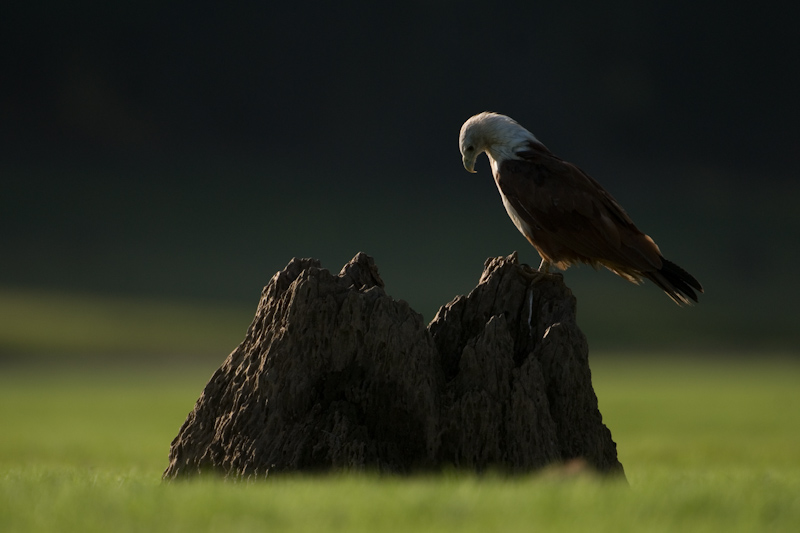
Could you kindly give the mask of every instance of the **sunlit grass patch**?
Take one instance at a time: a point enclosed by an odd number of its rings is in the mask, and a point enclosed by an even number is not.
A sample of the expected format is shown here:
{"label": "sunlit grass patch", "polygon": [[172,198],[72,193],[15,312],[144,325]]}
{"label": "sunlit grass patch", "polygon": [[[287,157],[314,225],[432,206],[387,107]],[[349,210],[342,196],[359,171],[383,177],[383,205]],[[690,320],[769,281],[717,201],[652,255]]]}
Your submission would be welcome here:
{"label": "sunlit grass patch", "polygon": [[212,478],[160,484],[147,475],[62,467],[45,469],[14,469],[0,473],[0,526],[9,531],[220,531],[244,531],[268,529],[272,531],[528,531],[543,528],[549,531],[752,531],[757,530],[792,531],[800,517],[800,471],[765,472],[750,469],[705,471],[652,469],[639,473],[635,485],[606,481],[590,476],[565,478],[542,475],[511,479],[467,474],[406,478],[369,475],[288,476],[257,482],[228,482]]}

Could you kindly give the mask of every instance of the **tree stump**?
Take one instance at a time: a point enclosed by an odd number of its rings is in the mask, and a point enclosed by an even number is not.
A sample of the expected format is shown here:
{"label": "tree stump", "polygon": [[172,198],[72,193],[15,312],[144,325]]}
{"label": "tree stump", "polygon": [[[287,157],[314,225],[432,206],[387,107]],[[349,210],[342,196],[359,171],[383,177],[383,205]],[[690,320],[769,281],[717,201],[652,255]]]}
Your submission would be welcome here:
{"label": "tree stump", "polygon": [[372,259],[361,252],[334,276],[313,259],[293,259],[263,290],[257,311],[244,339],[212,377],[172,443],[165,480],[213,471],[231,477],[257,478],[280,472],[347,470],[408,473],[449,468],[527,473],[545,466],[578,459],[599,472],[624,475],[611,434],[602,421],[591,382],[587,341],[575,322],[576,301],[560,275],[544,275],[518,262],[516,254],[487,260],[478,287],[442,307],[429,326],[406,302],[389,297]]}

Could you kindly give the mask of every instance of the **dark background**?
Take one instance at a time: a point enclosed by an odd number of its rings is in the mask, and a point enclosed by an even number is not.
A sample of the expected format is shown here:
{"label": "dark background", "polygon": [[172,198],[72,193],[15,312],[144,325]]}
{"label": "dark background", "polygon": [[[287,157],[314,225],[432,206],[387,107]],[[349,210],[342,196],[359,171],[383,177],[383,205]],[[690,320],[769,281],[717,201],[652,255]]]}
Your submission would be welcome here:
{"label": "dark background", "polygon": [[539,257],[508,220],[483,157],[474,176],[463,171],[457,144],[459,126],[471,115],[487,109],[508,114],[528,128],[555,153],[583,168],[603,184],[671,259],[693,273],[707,289],[698,306],[680,310],[653,286],[634,287],[608,273],[573,267],[565,275],[579,301],[579,322],[594,347],[702,350],[710,353],[762,349],[792,350],[800,339],[796,251],[800,236],[798,165],[800,158],[799,4],[691,2],[488,2],[414,1],[401,3],[331,2],[219,4],[198,2],[26,3],[4,6],[0,18],[0,196],[0,286],[22,290],[57,290],[125,298],[132,296],[254,309],[262,286],[294,256],[317,257],[334,272],[360,250],[374,256],[392,296],[407,300],[430,321],[439,306],[476,285],[485,258],[518,250],[523,261],[537,266]]}

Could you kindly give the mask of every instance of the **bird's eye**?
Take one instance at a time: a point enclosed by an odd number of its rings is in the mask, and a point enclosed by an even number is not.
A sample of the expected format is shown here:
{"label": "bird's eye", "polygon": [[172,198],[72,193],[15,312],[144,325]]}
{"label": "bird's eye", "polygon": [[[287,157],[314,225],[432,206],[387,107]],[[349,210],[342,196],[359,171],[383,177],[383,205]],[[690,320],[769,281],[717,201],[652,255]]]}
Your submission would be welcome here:
{"label": "bird's eye", "polygon": [[474,146],[471,145],[466,148],[466,152],[470,152],[474,151]]}

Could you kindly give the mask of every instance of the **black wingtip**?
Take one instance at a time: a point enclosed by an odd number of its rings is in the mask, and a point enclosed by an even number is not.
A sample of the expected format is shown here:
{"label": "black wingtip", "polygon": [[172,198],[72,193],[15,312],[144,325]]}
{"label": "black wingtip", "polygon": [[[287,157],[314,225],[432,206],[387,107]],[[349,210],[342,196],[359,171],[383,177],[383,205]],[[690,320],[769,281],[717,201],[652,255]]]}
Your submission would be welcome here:
{"label": "black wingtip", "polygon": [[690,305],[694,302],[698,302],[697,292],[704,293],[702,286],[694,277],[681,267],[666,259],[662,259],[662,268],[658,271],[646,274],[648,278],[661,288],[669,297],[679,305]]}

